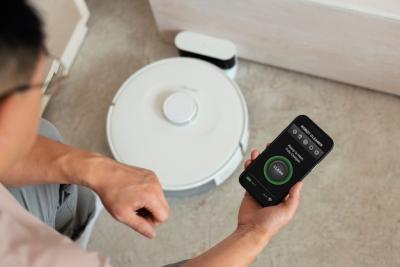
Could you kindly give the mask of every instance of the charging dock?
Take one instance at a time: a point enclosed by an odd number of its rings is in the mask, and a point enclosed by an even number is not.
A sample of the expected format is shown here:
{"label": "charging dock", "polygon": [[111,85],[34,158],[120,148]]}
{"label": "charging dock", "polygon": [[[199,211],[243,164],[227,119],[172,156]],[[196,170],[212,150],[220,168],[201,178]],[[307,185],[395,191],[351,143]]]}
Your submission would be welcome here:
{"label": "charging dock", "polygon": [[175,38],[175,45],[177,48],[180,56],[197,58],[213,64],[222,69],[231,79],[235,78],[237,70],[237,51],[235,46],[232,42],[225,40],[201,34],[187,31],[184,31],[177,34]]}

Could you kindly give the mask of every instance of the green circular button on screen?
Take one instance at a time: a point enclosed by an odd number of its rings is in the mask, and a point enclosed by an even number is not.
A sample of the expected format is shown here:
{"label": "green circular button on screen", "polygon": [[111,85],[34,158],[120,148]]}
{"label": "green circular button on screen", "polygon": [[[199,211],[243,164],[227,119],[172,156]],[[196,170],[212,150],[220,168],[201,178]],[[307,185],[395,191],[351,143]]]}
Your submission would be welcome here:
{"label": "green circular button on screen", "polygon": [[264,166],[264,173],[266,180],[275,185],[282,185],[286,183],[291,179],[293,172],[293,168],[291,163],[286,157],[282,156],[273,156],[267,160]]}

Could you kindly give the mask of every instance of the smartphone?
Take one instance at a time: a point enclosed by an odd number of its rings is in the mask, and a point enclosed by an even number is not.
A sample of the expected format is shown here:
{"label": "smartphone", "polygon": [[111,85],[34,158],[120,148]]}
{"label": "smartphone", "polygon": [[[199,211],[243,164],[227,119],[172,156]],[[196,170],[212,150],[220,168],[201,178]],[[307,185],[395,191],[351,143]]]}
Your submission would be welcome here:
{"label": "smartphone", "polygon": [[239,178],[239,182],[249,193],[253,197],[264,207],[278,204],[285,198],[293,185],[304,178],[331,150],[334,144],[332,139],[315,123],[308,117],[304,115],[300,115],[293,120],[280,134],[243,172]]}

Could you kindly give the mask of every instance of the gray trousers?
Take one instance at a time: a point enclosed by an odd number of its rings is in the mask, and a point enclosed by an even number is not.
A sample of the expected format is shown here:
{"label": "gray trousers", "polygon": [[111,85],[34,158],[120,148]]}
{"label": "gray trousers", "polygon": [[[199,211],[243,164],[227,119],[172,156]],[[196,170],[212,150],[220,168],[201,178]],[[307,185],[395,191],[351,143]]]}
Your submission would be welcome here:
{"label": "gray trousers", "polygon": [[[20,204],[29,212],[51,227],[55,229],[62,234],[68,236],[74,240],[78,238],[94,214],[95,208],[95,195],[87,188],[75,185],[55,184],[42,184],[38,185],[19,187],[9,187],[8,189]],[[39,134],[55,141],[62,142],[62,138],[56,127],[46,120],[42,119],[40,125]]]}

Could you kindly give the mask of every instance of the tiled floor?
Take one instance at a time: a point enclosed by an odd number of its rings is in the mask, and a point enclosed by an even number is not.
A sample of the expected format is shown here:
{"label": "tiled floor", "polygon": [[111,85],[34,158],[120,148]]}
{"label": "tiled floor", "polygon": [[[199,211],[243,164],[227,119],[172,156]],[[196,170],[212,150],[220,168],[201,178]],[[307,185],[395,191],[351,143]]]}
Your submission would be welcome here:
{"label": "tiled floor", "polygon": [[[250,147],[262,149],[266,142],[271,141],[298,113],[308,114],[333,136],[336,146],[326,160],[307,177],[301,205],[294,222],[272,241],[259,257],[254,266],[400,266],[400,160],[398,156],[400,149],[400,98],[259,64],[241,61],[237,80],[247,101],[251,122]],[[144,65],[162,58],[176,56],[175,48],[159,39],[147,0],[89,0],[88,4],[92,14],[89,24],[89,33],[63,91],[52,100],[44,116],[57,125],[68,143],[83,148],[111,155],[106,140],[105,126],[107,109],[115,92],[127,77]],[[237,211],[243,192],[237,181],[239,170],[230,179],[218,188],[194,197],[169,199],[172,215],[169,221],[159,228],[157,240],[148,241],[126,227],[117,223],[104,211],[98,222],[89,247],[110,256],[114,266],[156,266],[194,256],[219,241],[234,229]]]}

